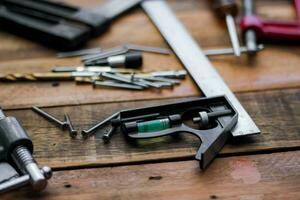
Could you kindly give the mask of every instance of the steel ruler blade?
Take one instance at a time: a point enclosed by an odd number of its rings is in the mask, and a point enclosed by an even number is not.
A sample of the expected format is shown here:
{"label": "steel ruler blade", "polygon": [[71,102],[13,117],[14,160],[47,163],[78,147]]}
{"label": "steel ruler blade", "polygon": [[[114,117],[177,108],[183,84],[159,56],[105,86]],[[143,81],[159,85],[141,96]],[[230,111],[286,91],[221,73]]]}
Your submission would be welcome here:
{"label": "steel ruler blade", "polygon": [[260,133],[260,131],[252,119],[233,93],[226,84],[205,55],[197,43],[192,37],[168,5],[164,0],[147,0],[142,3],[142,7],[153,22],[169,45],[183,64],[198,86],[205,96],[209,97],[213,96],[226,95],[239,114],[238,124],[232,132],[232,136],[240,136]]}

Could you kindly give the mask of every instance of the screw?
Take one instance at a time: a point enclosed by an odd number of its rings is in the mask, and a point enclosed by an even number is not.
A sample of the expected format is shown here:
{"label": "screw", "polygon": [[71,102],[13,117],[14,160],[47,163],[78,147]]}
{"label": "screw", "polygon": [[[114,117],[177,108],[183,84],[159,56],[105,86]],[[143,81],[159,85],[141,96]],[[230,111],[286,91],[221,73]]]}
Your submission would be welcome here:
{"label": "screw", "polygon": [[208,126],[209,124],[209,120],[215,118],[228,115],[232,114],[232,111],[230,110],[221,110],[223,111],[219,111],[209,112],[209,113],[205,111],[203,111],[199,112],[199,117],[197,117],[193,118],[193,122],[196,123],[198,123],[202,125],[203,126]]}
{"label": "screw", "polygon": [[34,111],[46,119],[50,121],[55,123],[57,125],[62,129],[64,129],[69,125],[65,122],[63,122],[59,120],[53,116],[44,111],[39,108],[35,106],[33,107],[32,108],[33,112]]}
{"label": "screw", "polygon": [[19,168],[24,174],[28,174],[30,177],[30,181],[33,186],[34,189],[38,190],[42,190],[46,187],[47,183],[47,179],[45,177],[41,172],[36,162],[33,158],[31,154],[27,148],[23,146],[18,146],[13,150],[12,157],[15,162]]}
{"label": "screw", "polygon": [[121,113],[117,112],[99,123],[87,130],[83,130],[82,133],[81,131],[82,137],[86,138],[96,131],[96,130],[100,128],[106,124],[113,119],[119,116],[119,114]]}
{"label": "screw", "polygon": [[69,132],[71,137],[74,138],[76,137],[78,132],[76,132],[78,131],[74,129],[72,122],[69,115],[65,113],[64,115],[65,119],[65,121],[67,124]]}
{"label": "screw", "polygon": [[114,127],[113,125],[110,130],[108,132],[104,133],[102,138],[105,143],[109,143],[109,142],[111,138],[111,137],[115,131],[116,129],[115,125]]}

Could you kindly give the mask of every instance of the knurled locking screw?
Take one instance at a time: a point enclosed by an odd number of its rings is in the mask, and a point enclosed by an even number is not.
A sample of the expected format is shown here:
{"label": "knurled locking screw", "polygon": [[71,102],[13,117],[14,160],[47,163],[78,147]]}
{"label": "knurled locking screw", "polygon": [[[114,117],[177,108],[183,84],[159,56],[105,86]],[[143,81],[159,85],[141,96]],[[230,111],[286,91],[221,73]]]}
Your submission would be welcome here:
{"label": "knurled locking screw", "polygon": [[19,146],[15,148],[12,153],[12,157],[15,162],[19,168],[24,174],[28,173],[30,177],[30,181],[32,185],[35,190],[43,190],[46,186],[47,184],[47,180],[43,174],[42,174],[40,169],[33,158],[31,154],[27,148],[23,146]]}

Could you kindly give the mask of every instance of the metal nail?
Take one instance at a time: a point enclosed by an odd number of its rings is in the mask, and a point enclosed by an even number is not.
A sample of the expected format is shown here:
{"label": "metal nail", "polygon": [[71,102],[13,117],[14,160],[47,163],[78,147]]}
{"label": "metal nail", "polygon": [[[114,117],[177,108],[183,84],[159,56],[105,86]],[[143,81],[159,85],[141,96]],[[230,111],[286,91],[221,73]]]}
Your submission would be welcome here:
{"label": "metal nail", "polygon": [[86,138],[93,134],[94,132],[105,125],[113,119],[118,117],[121,114],[118,112],[114,114],[104,120],[90,128],[91,129],[85,130],[84,129],[81,133],[83,138]]}
{"label": "metal nail", "polygon": [[139,51],[147,52],[152,53],[164,54],[168,55],[172,53],[171,52],[169,49],[157,47],[145,46],[143,45],[129,44],[124,45],[130,50]]}
{"label": "metal nail", "polygon": [[73,138],[74,138],[76,137],[78,133],[77,130],[75,130],[69,115],[65,113],[64,115],[65,119],[66,124],[67,123],[70,136]]}
{"label": "metal nail", "polygon": [[143,83],[133,80],[132,79],[118,73],[114,73],[114,74],[106,72],[103,73],[102,72],[100,76],[103,77],[114,80],[122,82],[129,84],[136,85],[144,88],[148,88],[149,86],[147,84]]}
{"label": "metal nail", "polygon": [[94,81],[93,84],[95,88],[97,86],[112,87],[125,89],[136,90],[144,90],[145,88],[141,86],[131,84],[123,83],[112,81]]}
{"label": "metal nail", "polygon": [[98,54],[102,52],[102,49],[100,48],[91,48],[89,49],[85,49],[76,51],[64,52],[59,52],[57,55],[58,58],[67,58],[72,57],[83,56],[93,54]]}
{"label": "metal nail", "polygon": [[122,46],[117,46],[119,47],[116,47],[104,50],[102,53],[94,55],[90,55],[84,56],[82,57],[82,61],[85,63],[89,63],[95,61],[99,59],[108,58],[106,57],[114,56],[127,53],[130,50],[126,47]]}
{"label": "metal nail", "polygon": [[67,127],[67,123],[65,122],[63,122],[59,120],[53,116],[44,111],[39,108],[35,106],[31,108],[33,109],[32,110],[36,112],[36,113],[40,115],[49,121],[53,122],[57,125],[62,129],[65,129]]}

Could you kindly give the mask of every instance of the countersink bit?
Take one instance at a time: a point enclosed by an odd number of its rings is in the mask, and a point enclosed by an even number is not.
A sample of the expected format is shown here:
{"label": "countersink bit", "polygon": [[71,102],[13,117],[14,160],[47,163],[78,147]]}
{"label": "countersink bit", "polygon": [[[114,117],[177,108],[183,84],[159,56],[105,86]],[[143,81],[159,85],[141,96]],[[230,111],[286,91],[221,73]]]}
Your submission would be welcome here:
{"label": "countersink bit", "polygon": [[102,66],[119,67],[123,67],[128,68],[137,69],[141,67],[143,63],[143,57],[141,53],[139,52],[133,52],[129,53],[121,55],[113,56],[105,58],[91,62],[85,62],[85,66]]}

